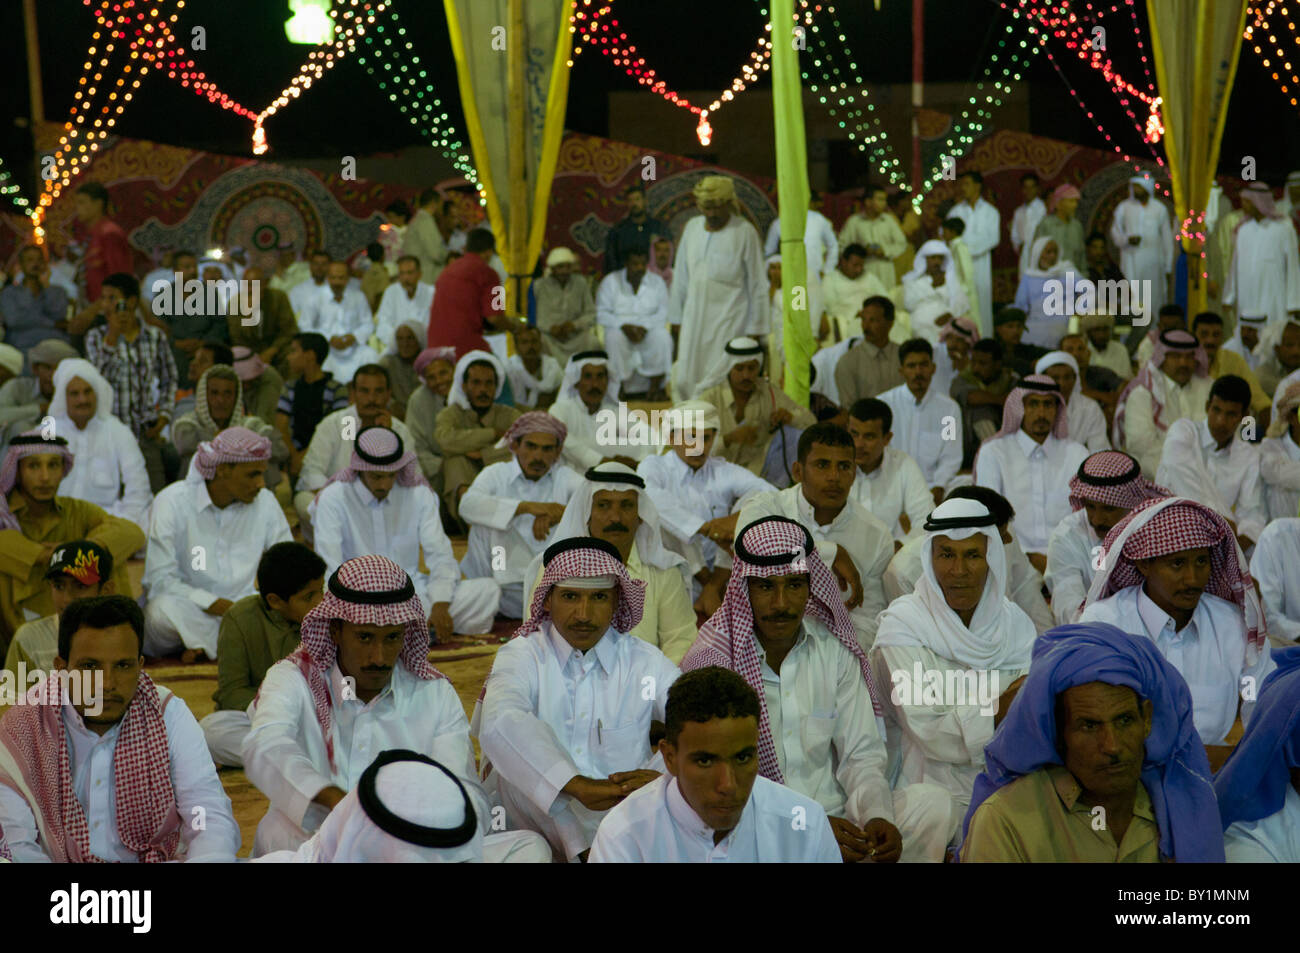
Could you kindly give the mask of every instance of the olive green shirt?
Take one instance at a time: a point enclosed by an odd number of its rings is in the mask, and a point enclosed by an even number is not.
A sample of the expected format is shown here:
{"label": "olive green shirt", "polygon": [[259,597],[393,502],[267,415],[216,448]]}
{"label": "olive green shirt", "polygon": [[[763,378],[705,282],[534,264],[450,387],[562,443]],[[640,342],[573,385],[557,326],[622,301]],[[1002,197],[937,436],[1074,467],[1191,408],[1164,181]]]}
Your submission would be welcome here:
{"label": "olive green shirt", "polygon": [[267,670],[298,647],[300,640],[299,626],[263,605],[261,595],[256,593],[237,600],[227,611],[220,622],[218,646],[218,686],[212,697],[218,710],[245,710],[255,697]]}
{"label": "olive green shirt", "polygon": [[1154,863],[1160,860],[1158,851],[1159,833],[1148,792],[1139,781],[1132,817],[1121,843],[1117,845],[1101,814],[1093,815],[1093,808],[1080,800],[1082,789],[1071,773],[1062,765],[1048,765],[1019,778],[990,795],[973,814],[961,854],[961,862],[1031,862]]}

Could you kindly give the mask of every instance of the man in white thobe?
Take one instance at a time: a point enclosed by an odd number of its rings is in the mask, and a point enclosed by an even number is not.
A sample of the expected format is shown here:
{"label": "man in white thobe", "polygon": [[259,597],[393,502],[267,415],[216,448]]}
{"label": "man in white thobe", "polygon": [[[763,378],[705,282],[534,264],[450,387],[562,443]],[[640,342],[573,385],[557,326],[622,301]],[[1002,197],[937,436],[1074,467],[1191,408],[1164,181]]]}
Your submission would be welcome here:
{"label": "man in white thobe", "polygon": [[672,339],[668,330],[669,290],[661,277],[647,271],[648,252],[640,248],[626,252],[626,266],[605,276],[598,287],[595,304],[597,321],[605,330],[605,346],[623,390],[630,393],[647,393],[650,400],[666,400],[663,382],[672,364]]}
{"label": "man in white thobe", "polygon": [[1256,370],[1265,358],[1264,348],[1260,347],[1261,335],[1268,326],[1268,315],[1252,315],[1244,314],[1239,316],[1232,336],[1222,344],[1222,349],[1237,354],[1243,358],[1252,372]]}
{"label": "man in white thobe", "polygon": [[717,341],[768,333],[770,320],[767,276],[759,237],[753,226],[740,215],[733,181],[727,176],[706,176],[695,185],[694,195],[702,215],[687,222],[679,242],[673,268],[674,276],[670,291],[669,323],[680,330],[677,337],[677,357],[673,372],[673,397],[679,401],[693,396],[712,359]]}
{"label": "man in white thobe", "polygon": [[864,194],[862,212],[850,216],[841,229],[838,240],[841,251],[846,251],[850,245],[858,245],[866,251],[866,271],[877,279],[885,289],[893,289],[898,283],[894,261],[907,251],[907,239],[898,221],[889,209],[886,190],[879,187],[869,187]]}
{"label": "man in white thobe", "polygon": [[867,658],[842,610],[835,580],[802,522],[773,516],[750,525],[736,541],[736,567],[724,609],[708,621],[682,667],[688,671],[719,665],[738,673],[761,697],[763,705],[759,770],[766,777],[816,799],[827,814],[844,862],[942,861],[952,827],[948,794],[943,788],[918,785],[894,792],[887,779],[887,754],[881,729],[881,711]]}
{"label": "man in white thobe", "polygon": [[1119,397],[1113,428],[1116,448],[1125,450],[1140,461],[1144,474],[1153,477],[1159,465],[1168,429],[1175,420],[1186,418],[1198,421],[1204,419],[1212,382],[1207,373],[1208,359],[1191,332],[1176,330],[1161,332],[1155,344],[1152,357],[1129,383]]}
{"label": "man in white thobe", "polygon": [[183,647],[182,660],[216,659],[220,620],[234,601],[255,592],[255,572],[262,553],[274,543],[292,541],[292,534],[277,499],[264,487],[264,474],[271,451],[270,440],[242,427],[231,427],[198,447],[189,478],[166,487],[154,500],[142,587],[146,592],[144,652],[151,656],[163,656]]}
{"label": "man in white thobe", "polygon": [[422,327],[427,328],[434,295],[434,286],[424,281],[418,258],[412,255],[404,255],[397,260],[397,281],[389,284],[383,293],[375,317],[375,332],[385,352],[394,350],[394,337],[397,327],[407,321],[415,321]]}
{"label": "man in white thobe", "polygon": [[1300,404],[1300,380],[1283,389],[1275,398],[1273,417],[1267,436],[1260,444],[1260,471],[1264,486],[1266,507],[1269,520],[1294,517],[1300,514],[1300,417],[1296,414]]}
{"label": "man in white thobe", "polygon": [[1223,295],[1224,303],[1235,305],[1239,314],[1266,316],[1269,327],[1279,328],[1300,311],[1300,257],[1298,253],[1296,229],[1289,219],[1276,210],[1271,191],[1261,183],[1255,183],[1240,192],[1245,219],[1235,234],[1233,254]]}
{"label": "man in white thobe", "polygon": [[[413,450],[408,450],[394,431],[374,426],[358,433],[349,467],[337,473],[313,502],[313,523],[316,533],[316,548],[331,575],[345,561],[367,554],[383,555],[399,564],[421,588],[419,594],[428,623],[440,642],[447,642],[453,633],[482,634],[490,631],[500,600],[500,589],[492,579],[463,579],[441,522],[438,500],[423,477]],[[418,570],[422,558],[428,573]]]}
{"label": "man in white thobe", "polygon": [[888,404],[876,398],[863,398],[849,407],[848,431],[854,442],[856,468],[850,499],[858,503],[892,530],[896,551],[905,540],[917,538],[922,534],[922,525],[934,504],[919,466],[905,453],[891,446],[893,414]]}
{"label": "man in white thobe", "polygon": [[468,546],[460,567],[467,579],[493,579],[501,590],[500,613],[510,618],[522,618],[524,576],[534,556],[543,551],[552,538],[572,495],[583,485],[582,476],[558,461],[567,435],[563,424],[544,412],[533,411],[516,418],[504,438],[515,458],[486,466],[478,473],[460,501],[460,517],[469,525]]}
{"label": "man in white thobe", "polygon": [[568,435],[564,443],[563,461],[576,471],[583,472],[610,457],[632,466],[653,449],[656,442],[646,420],[636,423],[637,418],[622,413],[618,397],[617,370],[606,351],[593,350],[576,353],[568,361],[559,395],[550,408],[550,414],[566,426]]}
{"label": "man in white thobe", "polygon": [[1268,520],[1260,468],[1260,452],[1256,445],[1242,438],[1240,430],[1249,406],[1250,388],[1242,378],[1228,375],[1214,381],[1207,404],[1207,419],[1196,421],[1185,418],[1170,424],[1156,476],[1157,483],[1167,487],[1173,495],[1188,497],[1210,507],[1235,525],[1236,536],[1243,549],[1249,553]]}
{"label": "man in white thobe", "polygon": [[[994,514],[999,537],[1002,541],[1007,571],[1006,595],[1031,619],[1039,635],[1054,626],[1051,610],[1043,596],[1044,577],[1030,562],[1012,530],[1016,512],[1009,502],[997,492],[984,486],[958,486],[945,498],[974,500]],[[894,555],[882,579],[886,598],[889,602],[914,591],[917,581],[923,573],[922,556],[926,541],[924,533],[906,542]]]}
{"label": "man in white thobe", "polygon": [[1139,462],[1121,451],[1106,450],[1089,455],[1069,481],[1069,502],[1074,511],[1057,524],[1049,540],[1044,581],[1051,594],[1051,607],[1056,623],[1062,625],[1079,621],[1094,575],[1101,566],[1102,540],[1133,509],[1150,499],[1168,496],[1168,491],[1142,477]]}
{"label": "man in white thobe", "polygon": [[[805,278],[809,319],[816,339],[821,337],[820,330],[825,304],[823,288],[823,274],[833,271],[839,255],[839,248],[833,225],[822,213],[814,208],[809,208],[807,212],[803,238],[806,262]],[[768,228],[764,245],[764,255],[768,257],[781,254],[781,221],[779,213]],[[810,203],[817,203],[818,197],[814,192],[810,197]]]}
{"label": "man in white thobe", "polygon": [[866,269],[867,248],[855,242],[845,247],[835,267],[828,269],[822,280],[822,289],[825,312],[832,336],[841,342],[857,334],[859,327],[859,315],[867,299],[874,296],[887,296],[892,284],[887,286],[872,272]]}
{"label": "man in white thobe", "polygon": [[369,555],[346,562],[331,575],[324,599],[303,618],[301,646],[269,669],[251,711],[252,726],[241,748],[247,777],[271,802],[258,827],[252,850],[254,858],[275,850],[295,850],[312,835],[352,789],[378,755],[392,749],[414,751],[448,766],[473,801],[479,831],[484,834],[485,862],[545,862],[547,853],[537,839],[520,832],[487,833],[493,826],[488,800],[477,778],[473,748],[463,707],[452,684],[429,664],[426,617],[411,580],[396,564],[382,556]]}
{"label": "man in white thobe", "polygon": [[1168,283],[1173,272],[1175,257],[1174,231],[1170,212],[1160,200],[1154,198],[1155,186],[1149,176],[1134,176],[1129,181],[1129,196],[1116,207],[1109,235],[1120,252],[1120,267],[1125,279],[1147,282],[1144,297],[1147,320],[1152,319],[1169,298]]}
{"label": "man in white thobe", "polygon": [[993,489],[1009,500],[1015,500],[1018,517],[1015,524],[1017,539],[1037,570],[1045,571],[1048,539],[1056,525],[1069,514],[1068,481],[1088,455],[1087,447],[1069,438],[1065,401],[1057,384],[1048,376],[1035,374],[1022,379],[1007,397],[1004,407],[1002,429],[980,446],[973,470],[973,483]]}
{"label": "man in white thobe", "polygon": [[350,380],[357,369],[376,360],[379,354],[367,343],[375,330],[375,323],[365,295],[360,289],[348,286],[350,278],[346,262],[332,261],[328,267],[326,287],[318,290],[307,301],[298,319],[299,331],[320,333],[330,342],[330,353],[322,368],[339,380]]}
{"label": "man in white thobe", "polygon": [[924,339],[912,339],[899,347],[900,367],[904,383],[879,395],[879,399],[888,404],[893,414],[893,430],[899,441],[898,447],[919,465],[936,503],[941,499],[945,488],[957,473],[962,461],[962,411],[955,400],[931,387],[935,369],[932,346]]}
{"label": "man in white thobe", "polygon": [[1251,575],[1259,587],[1260,597],[1268,622],[1270,637],[1288,645],[1300,641],[1300,573],[1295,572],[1300,563],[1300,518],[1291,517],[1272,521],[1261,533],[1250,561]]}
{"label": "man in white thobe", "polygon": [[913,336],[925,339],[932,345],[938,345],[941,331],[952,319],[968,316],[971,304],[957,277],[951,253],[947,245],[938,240],[930,240],[923,244],[917,252],[913,268],[903,279],[903,307],[910,312]]}
{"label": "man in white thobe", "polygon": [[[1080,620],[1110,623],[1133,635],[1151,639],[1162,654],[1184,677],[1192,695],[1195,728],[1207,750],[1212,770],[1218,771],[1232,748],[1225,743],[1238,718],[1247,723],[1256,701],[1258,687],[1276,666],[1269,651],[1259,601],[1247,571],[1246,561],[1227,521],[1207,506],[1179,496],[1150,501],[1131,513],[1110,535]],[[1247,677],[1257,691],[1244,692]]]}
{"label": "man in white thobe", "polygon": [[677,667],[655,647],[631,635],[643,609],[644,585],[630,578],[613,544],[585,536],[556,542],[545,552],[545,571],[533,597],[530,618],[498,652],[474,717],[474,727],[497,789],[508,825],[538,832],[548,839],[556,860],[584,860],[606,810],[659,776],[662,760],[648,744],[652,722],[664,720],[667,691],[679,673]]}
{"label": "man in white thobe", "polygon": [[60,485],[60,495],[86,500],[99,506],[111,515],[129,519],[147,533],[153,497],[144,459],[136,439],[129,427],[112,414],[114,395],[113,387],[87,360],[63,360],[53,374],[54,392],[47,411],[57,435],[64,437],[78,463]]}
{"label": "man in white thobe", "polygon": [[1010,241],[1019,258],[1018,273],[1023,275],[1025,269],[1035,263],[1029,262],[1029,252],[1032,247],[1037,225],[1047,213],[1046,205],[1040,196],[1040,183],[1037,175],[1031,171],[1021,176],[1020,183],[1023,202],[1014,212],[1010,230]]}
{"label": "man in white thobe", "polygon": [[840,426],[825,421],[806,430],[800,439],[794,473],[796,485],[753,498],[739,513],[737,537],[744,528],[765,517],[778,516],[797,521],[808,529],[817,545],[818,554],[838,579],[859,644],[867,652],[874,640],[877,616],[887,604],[881,580],[895,551],[889,527],[849,497],[856,473],[854,439]]}
{"label": "man in white thobe", "polygon": [[971,170],[964,173],[958,180],[961,198],[950,211],[949,215],[962,219],[966,227],[961,237],[969,250],[973,265],[975,289],[979,299],[978,306],[981,317],[993,315],[992,300],[992,253],[1000,241],[1000,217],[996,208],[982,197],[983,179],[979,172]]}
{"label": "man in white thobe", "polygon": [[275,282],[280,276],[278,270],[276,278],[272,279],[271,286],[287,291],[292,309],[300,324],[300,329],[306,330],[301,323],[304,317],[312,307],[312,303],[319,294],[327,293],[328,287],[327,276],[331,258],[327,253],[318,249],[309,254],[307,263],[298,262],[288,269],[285,275],[292,274],[292,279],[279,284]]}
{"label": "man in white thobe", "polygon": [[[597,830],[588,860],[594,863],[841,863],[841,852],[823,808],[814,799],[758,774],[760,703],[758,694],[738,674],[715,665],[681,675],[670,690],[666,707],[664,739],[659,744],[667,772],[631,794],[609,810]],[[732,764],[731,803],[718,806],[715,764]],[[789,821],[793,817],[803,818],[797,826]]]}

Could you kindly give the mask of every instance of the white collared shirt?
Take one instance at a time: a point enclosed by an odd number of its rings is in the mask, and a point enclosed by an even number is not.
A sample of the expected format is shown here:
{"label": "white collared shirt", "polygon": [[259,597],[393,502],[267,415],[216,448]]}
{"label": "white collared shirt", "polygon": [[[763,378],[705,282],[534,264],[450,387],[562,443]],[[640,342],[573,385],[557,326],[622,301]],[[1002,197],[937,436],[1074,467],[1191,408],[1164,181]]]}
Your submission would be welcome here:
{"label": "white collared shirt", "polygon": [[1052,596],[1051,609],[1057,625],[1078,622],[1096,571],[1102,545],[1088,521],[1086,509],[1081,508],[1060,521],[1052,532],[1047,549],[1047,563],[1044,580]]}
{"label": "white collared shirt", "polygon": [[850,499],[830,523],[821,526],[816,522],[812,505],[804,496],[802,485],[797,485],[755,497],[742,510],[736,524],[736,536],[752,522],[773,515],[794,519],[808,529],[816,544],[818,554],[828,567],[832,565],[841,546],[847,550],[859,574],[862,587],[862,604],[848,612],[863,650],[870,650],[877,630],[877,615],[887,607],[882,578],[894,554],[892,537],[887,526]]}
{"label": "white collared shirt", "polygon": [[824,811],[816,802],[783,785],[757,775],[738,825],[715,844],[715,833],[683,798],[676,778],[666,774],[634,792],[609,811],[599,827],[587,861],[595,863],[843,863],[840,851]]}
{"label": "white collared shirt", "polygon": [[1156,478],[1157,483],[1169,489],[1173,494],[1202,502],[1226,518],[1236,522],[1238,534],[1257,541],[1267,521],[1267,517],[1260,475],[1260,450],[1235,434],[1226,448],[1219,448],[1205,420],[1194,421],[1185,418],[1173,422],[1168,429]]}
{"label": "white collared shirt", "polygon": [[[467,578],[493,577],[503,585],[522,582],[525,571],[536,554],[543,553],[555,537],[555,523],[543,540],[537,540],[533,534],[534,516],[514,514],[521,502],[566,504],[584,481],[580,475],[558,461],[540,480],[528,480],[515,458],[486,466],[473,480],[460,502],[460,515],[469,524],[468,547],[461,566]],[[500,546],[506,565],[502,568],[494,550]]]}
{"label": "white collared shirt", "polygon": [[885,776],[886,748],[859,662],[818,620],[807,617],[793,647],[782,661],[779,675],[768,665],[765,651],[757,637],[752,635],[759,657],[770,730],[785,785],[816,800],[829,816],[842,817],[861,828],[874,817],[894,823],[892,794]]}
{"label": "white collared shirt", "polygon": [[1264,439],[1260,445],[1260,474],[1264,485],[1267,511],[1269,520],[1294,517],[1300,514],[1300,450],[1288,431],[1280,437]]}
{"label": "white collared shirt", "polygon": [[[296,490],[317,490],[323,487],[334,474],[350,465],[356,437],[364,426],[354,403],[345,408],[326,415],[317,426],[305,452]],[[414,439],[404,422],[393,417],[388,425],[401,439],[406,450],[415,450]]]}
{"label": "white collared shirt", "polygon": [[1261,533],[1256,543],[1250,564],[1251,575],[1258,584],[1270,636],[1287,643],[1300,640],[1300,519],[1292,517],[1273,521]]}
{"label": "white collared shirt", "polygon": [[[167,737],[169,772],[180,819],[180,842],[184,860],[232,862],[241,845],[241,834],[233,816],[231,804],[219,780],[200,727],[185,702],[158,685],[159,697],[165,701],[163,720]],[[108,862],[137,862],[137,855],[123,845],[118,834],[116,781],[113,763],[123,721],[101,736],[88,729],[74,706],[63,704],[62,722],[66,735],[73,786],[87,822],[91,853]],[[49,862],[49,857],[40,841],[35,815],[22,795],[8,785],[0,784],[0,824],[15,862]],[[205,824],[196,827],[195,821],[201,814]]]}
{"label": "white collared shirt", "polygon": [[385,500],[377,500],[361,479],[349,482],[337,482],[324,489],[313,503],[312,519],[317,553],[325,560],[327,576],[332,574],[344,561],[368,554],[383,555],[397,563],[414,581],[425,577],[419,570],[421,552],[427,568],[428,603],[450,602],[461,574],[442,524],[437,498],[426,485],[402,486],[395,483]]}
{"label": "white collared shirt", "polygon": [[59,494],[95,503],[111,515],[130,520],[147,532],[153,496],[144,460],[135,436],[127,426],[115,417],[93,417],[83,430],[76,427],[69,417],[53,417],[55,433],[67,439],[69,448],[77,462],[59,485]]}
{"label": "white collared shirt", "polygon": [[946,395],[938,393],[932,384],[922,400],[918,401],[904,383],[881,394],[878,398],[890,405],[893,415],[894,443],[899,450],[907,454],[919,465],[929,487],[945,487],[962,465],[962,412],[956,401]]}
{"label": "white collared shirt", "polygon": [[251,505],[235,501],[220,509],[212,501],[205,481],[197,480],[176,482],[160,491],[154,502],[142,584],[150,599],[166,594],[182,597],[205,609],[220,598],[234,601],[255,592],[256,570],[262,554],[274,543],[292,541],[292,534],[280,505],[270,491],[261,488]]}
{"label": "white collared shirt", "polygon": [[408,671],[399,659],[386,687],[369,702],[362,702],[346,684],[337,663],[329,671],[330,725],[334,762],[332,769],[308,682],[294,662],[285,658],[268,669],[252,712],[252,725],[241,749],[247,777],[270,801],[270,805],[306,831],[317,829],[329,812],[311,801],[326,787],[335,786],[349,792],[354,789],[364,771],[383,750],[408,749],[433,758],[455,773],[471,796],[484,833],[491,816],[477,775],[468,722],[455,688],[447,678],[422,679]]}
{"label": "white collared shirt", "polygon": [[[890,528],[894,538],[901,541],[917,538],[924,534],[923,525],[934,505],[933,498],[926,485],[925,478],[916,462],[905,453],[887,446],[879,466],[869,474],[856,470],[850,499],[857,502]],[[905,514],[909,517],[910,529],[904,533],[899,517]]]}
{"label": "white collared shirt", "polygon": [[548,619],[537,633],[509,641],[498,651],[482,697],[478,739],[484,755],[503,780],[543,812],[557,813],[561,789],[575,776],[604,778],[612,773],[650,767],[656,757],[648,744],[651,720],[664,721],[667,691],[680,672],[657,648],[642,640],[610,628],[591,650],[576,651]]}
{"label": "white collared shirt", "polygon": [[[398,326],[406,321],[414,321],[423,326],[428,326],[435,292],[434,286],[423,281],[418,282],[414,294],[410,295],[400,282],[394,281],[385,289],[375,316],[375,333],[386,350],[393,350],[395,333]],[[420,342],[422,348],[425,342],[422,338]]]}
{"label": "white collared shirt", "polygon": [[[1246,642],[1242,610],[1233,603],[1203,592],[1189,624],[1175,632],[1174,621],[1145,594],[1142,585],[1134,585],[1085,608],[1080,621],[1108,622],[1129,633],[1151,639],[1162,654],[1183,676],[1192,694],[1194,723],[1204,745],[1222,744],[1237,718],[1239,698],[1242,723],[1248,721],[1264,678],[1276,667],[1266,646],[1253,666],[1245,665]],[[1243,678],[1254,678],[1252,693],[1242,699]]]}
{"label": "white collared shirt", "polygon": [[1046,553],[1050,533],[1070,512],[1068,481],[1089,454],[1086,447],[1072,440],[1062,440],[1050,434],[1039,445],[1021,429],[1012,434],[985,441],[978,450],[972,482],[995,490],[1013,504],[1017,515],[1012,528],[1026,553]]}
{"label": "white collared shirt", "polygon": [[[755,495],[775,491],[775,487],[746,468],[715,455],[709,456],[701,467],[693,469],[672,450],[647,458],[638,463],[637,472],[646,481],[646,489],[659,514],[661,526],[685,545],[692,542],[699,527],[709,520],[728,515],[747,504]],[[705,539],[707,553],[714,544]]]}

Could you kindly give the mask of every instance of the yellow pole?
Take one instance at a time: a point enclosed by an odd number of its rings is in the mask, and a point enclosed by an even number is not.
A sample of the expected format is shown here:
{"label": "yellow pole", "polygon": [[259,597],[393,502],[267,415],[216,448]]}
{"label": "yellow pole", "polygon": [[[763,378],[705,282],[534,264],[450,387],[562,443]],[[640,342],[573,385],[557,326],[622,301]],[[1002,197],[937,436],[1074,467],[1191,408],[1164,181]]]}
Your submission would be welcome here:
{"label": "yellow pole", "polygon": [[522,299],[522,277],[528,269],[526,261],[527,225],[527,184],[525,176],[526,127],[527,121],[526,98],[526,76],[527,44],[523,0],[509,0],[509,71],[508,75],[509,137],[510,212],[507,227],[507,271],[512,280],[507,284],[507,314],[521,317],[525,311],[525,303]]}
{"label": "yellow pole", "polygon": [[36,0],[24,0],[24,18],[32,127],[34,136],[39,126],[44,120],[38,34],[36,16]]}

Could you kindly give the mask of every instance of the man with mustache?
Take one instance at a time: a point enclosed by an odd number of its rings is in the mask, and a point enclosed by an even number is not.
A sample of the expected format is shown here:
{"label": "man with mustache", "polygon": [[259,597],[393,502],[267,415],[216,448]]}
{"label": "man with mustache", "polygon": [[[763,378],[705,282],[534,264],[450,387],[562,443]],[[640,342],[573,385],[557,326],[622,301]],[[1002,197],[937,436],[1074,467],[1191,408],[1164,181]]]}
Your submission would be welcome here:
{"label": "man with mustache", "polygon": [[[426,615],[409,576],[390,559],[371,554],[347,561],[329,577],[325,598],[301,620],[301,644],[289,657],[274,664],[267,672],[252,711],[252,726],[241,747],[247,776],[271,802],[259,825],[251,854],[256,857],[273,850],[296,850],[356,786],[375,757],[386,749],[407,749],[449,766],[471,797],[480,833],[487,834],[492,818],[488,801],[476,777],[474,755],[463,707],[452,684],[429,664]],[[535,836],[504,832],[484,838],[485,861],[544,861],[548,854]]]}
{"label": "man with mustache", "polygon": [[813,537],[801,522],[777,514],[749,523],[736,535],[734,567],[723,605],[703,626],[698,639],[682,663],[685,671],[717,664],[739,673],[760,696],[758,760],[761,775],[816,800],[827,814],[844,862],[895,862],[904,857],[910,861],[942,861],[951,827],[948,792],[930,785],[918,785],[893,793],[885,776],[887,758],[870,667],[831,573],[819,554]]}
{"label": "man with mustache", "polygon": [[[696,617],[684,578],[687,571],[685,558],[666,548],[662,537],[659,516],[642,477],[621,463],[602,463],[586,472],[584,483],[569,502],[555,534],[557,540],[586,535],[614,544],[631,578],[646,583],[643,615],[631,634],[659,648],[676,665],[692,644],[697,634]],[[525,574],[528,602],[543,571],[542,556],[536,556]]]}
{"label": "man with mustache", "polygon": [[1015,526],[1016,535],[1029,560],[1040,573],[1045,570],[1048,539],[1055,526],[1069,513],[1066,482],[1088,455],[1086,446],[1068,438],[1067,404],[1056,382],[1047,375],[1035,374],[1022,379],[1010,393],[1004,406],[1002,428],[981,445],[974,462],[973,481],[976,485],[990,487],[1015,503],[1019,517]]}
{"label": "man with mustache", "polygon": [[1224,846],[1209,766],[1191,728],[1193,700],[1173,666],[1145,639],[1128,635],[1111,625],[1092,623],[1060,626],[1035,642],[1030,672],[996,735],[985,750],[986,767],[977,779],[965,826],[961,857],[962,862],[1081,862],[1090,863],[1223,862]]}
{"label": "man with mustache", "polygon": [[[409,576],[422,586],[420,596],[429,627],[443,643],[455,633],[478,634],[489,632],[500,601],[501,589],[491,578],[463,579],[442,525],[438,501],[420,470],[416,456],[395,432],[385,427],[367,427],[357,435],[350,465],[334,475],[312,505],[317,552],[325,562],[328,575],[348,560],[367,554],[384,555],[403,567]],[[421,557],[429,572],[419,572]]]}
{"label": "man with mustache", "polygon": [[495,355],[485,349],[465,352],[455,364],[445,406],[436,416],[431,441],[442,453],[443,501],[446,512],[458,520],[461,497],[485,467],[510,460],[510,450],[496,446],[521,413],[517,408],[499,402],[506,380],[505,367]]}
{"label": "man with mustache", "polygon": [[1049,540],[1044,580],[1051,595],[1052,612],[1058,625],[1078,621],[1099,562],[1103,542],[1113,527],[1124,519],[1130,511],[1150,499],[1170,496],[1168,489],[1150,482],[1141,475],[1141,467],[1134,458],[1120,451],[1106,450],[1089,455],[1069,481],[1069,502],[1073,512],[1058,523]]}
{"label": "man with mustache", "polygon": [[206,861],[234,863],[241,836],[199,726],[186,704],[143,672],[143,615],[135,600],[123,595],[107,595],[73,601],[60,616],[55,668],[79,679],[62,692],[60,680],[43,682],[0,719],[0,823],[15,861],[49,863]]}
{"label": "man with mustache", "polygon": [[1144,474],[1153,478],[1159,465],[1168,430],[1174,421],[1184,418],[1200,421],[1204,419],[1212,382],[1208,374],[1208,356],[1192,333],[1179,329],[1160,332],[1151,356],[1120,394],[1114,418],[1112,445],[1129,453],[1140,461]]}
{"label": "man with mustache", "polygon": [[1229,522],[1206,505],[1180,497],[1149,500],[1134,510],[1108,534],[1100,571],[1095,574],[1080,622],[1108,622],[1132,634],[1149,639],[1188,682],[1195,706],[1195,726],[1214,770],[1219,768],[1233,748],[1225,743],[1239,717],[1245,723],[1254,708],[1259,686],[1276,665],[1268,649],[1267,631],[1258,596]]}
{"label": "man with mustache", "polygon": [[475,713],[474,724],[485,759],[490,761],[507,824],[545,835],[557,860],[585,860],[600,822],[609,808],[659,776],[663,760],[651,751],[652,725],[665,719],[665,697],[679,670],[660,650],[630,634],[641,618],[645,586],[629,576],[614,545],[591,537],[575,537],[552,544],[544,554],[545,572],[533,596],[529,619],[498,652]]}
{"label": "man with mustache", "polygon": [[515,458],[487,466],[473,481],[461,501],[461,517],[469,524],[468,546],[460,567],[468,579],[488,579],[501,589],[500,612],[510,618],[522,618],[525,574],[534,557],[556,538],[555,530],[575,492],[582,486],[582,477],[558,461],[568,434],[564,424],[545,412],[532,411],[518,417],[504,434],[505,443]]}
{"label": "man with mustache", "polygon": [[835,423],[823,422],[806,429],[798,441],[797,460],[793,468],[796,485],[756,497],[741,510],[737,525],[743,527],[765,517],[779,516],[796,521],[809,529],[815,539],[819,554],[836,578],[862,649],[869,650],[876,633],[876,618],[887,604],[881,579],[895,553],[890,528],[850,497],[856,475],[855,444],[849,433]]}
{"label": "man with mustache", "polygon": [[[710,666],[683,674],[670,689],[666,706],[666,734],[659,744],[667,772],[611,809],[598,829],[588,861],[595,863],[839,863],[841,854],[818,802],[759,774],[760,697],[739,675],[722,667]],[[807,824],[791,824],[792,819],[802,815]]]}
{"label": "man with mustache", "polygon": [[550,408],[550,413],[569,429],[563,454],[564,463],[581,473],[605,460],[615,460],[632,467],[650,451],[652,443],[647,426],[642,442],[630,443],[628,432],[619,420],[617,369],[611,362],[605,350],[586,350],[573,354],[566,365],[559,395]]}

